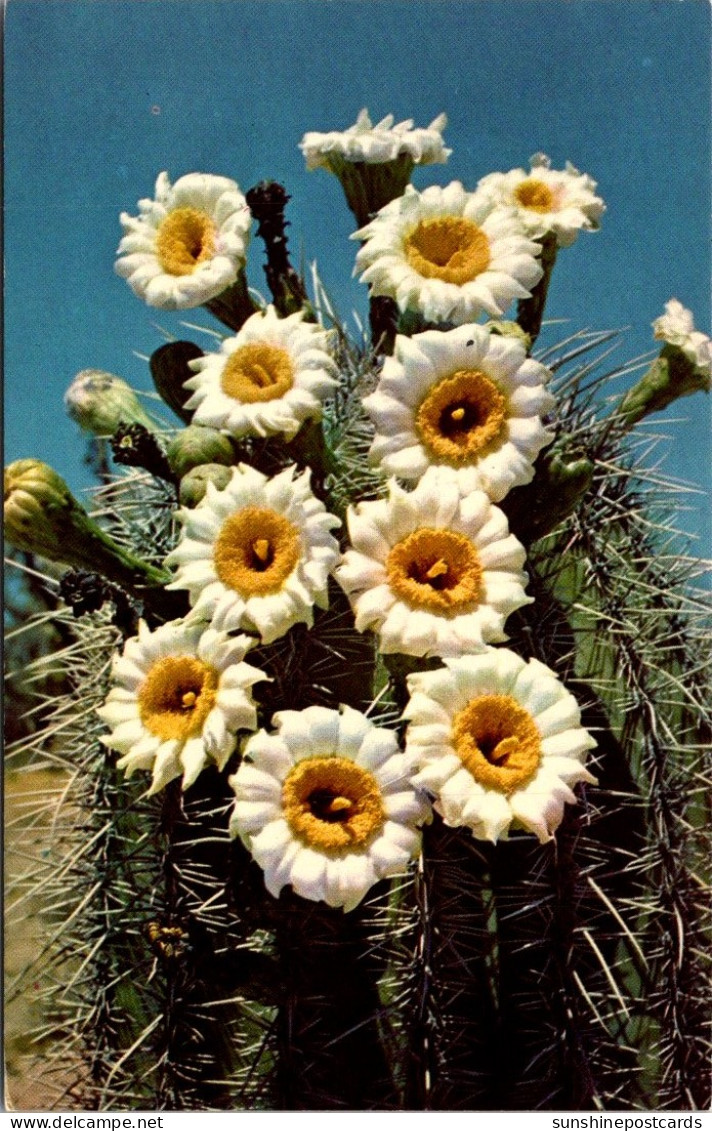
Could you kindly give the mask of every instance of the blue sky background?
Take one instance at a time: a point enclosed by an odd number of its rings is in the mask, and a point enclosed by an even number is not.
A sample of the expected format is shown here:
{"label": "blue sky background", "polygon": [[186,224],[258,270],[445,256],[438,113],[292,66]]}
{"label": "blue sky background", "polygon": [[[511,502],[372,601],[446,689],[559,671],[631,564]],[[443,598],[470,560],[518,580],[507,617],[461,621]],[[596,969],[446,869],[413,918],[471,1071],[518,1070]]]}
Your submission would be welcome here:
{"label": "blue sky background", "polygon": [[[449,115],[446,142],[454,151],[448,165],[415,171],[417,186],[460,179],[471,189],[484,174],[523,165],[539,149],[550,154],[557,168],[568,159],[595,178],[608,207],[600,233],[585,235],[559,257],[546,316],[570,319],[571,329],[629,327],[620,361],[652,348],[650,324],[672,295],[694,311],[698,328],[710,331],[710,6],[703,0],[144,0],[7,0],[5,15],[6,460],[35,455],[55,465],[76,491],[92,480],[82,461],[85,442],[62,408],[62,395],[77,370],[93,366],[120,374],[141,390],[152,388],[146,365],[133,352],[149,353],[163,342],[159,325],[181,337],[180,317],[212,325],[205,311],[184,315],[147,309],[113,272],[121,209],[134,213],[137,198],[152,194],[156,174],[166,168],[173,179],[193,170],[231,175],[245,191],[265,176],[283,181],[293,198],[288,211],[294,256],[316,261],[339,310],[366,312],[366,288],[351,278],[354,248],[347,240],[354,227],[337,181],[322,171],[307,173],[297,145],[306,130],[344,129],[366,105],[375,119],[391,112],[425,126],[442,109]],[[673,439],[665,471],[700,485],[705,492],[680,522],[702,538],[698,552],[710,556],[710,398],[680,401],[668,415],[687,420],[664,428]],[[256,240],[248,270],[251,284],[263,288],[261,248]]]}

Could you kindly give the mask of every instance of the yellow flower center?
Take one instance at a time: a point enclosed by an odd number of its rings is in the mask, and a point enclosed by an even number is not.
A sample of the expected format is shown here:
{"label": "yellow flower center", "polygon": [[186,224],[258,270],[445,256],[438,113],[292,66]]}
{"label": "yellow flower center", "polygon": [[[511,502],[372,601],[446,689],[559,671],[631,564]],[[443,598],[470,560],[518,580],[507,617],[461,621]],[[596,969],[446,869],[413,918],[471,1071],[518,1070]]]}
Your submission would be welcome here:
{"label": "yellow flower center", "polygon": [[421,221],[405,239],[404,248],[407,261],[416,272],[426,278],[434,278],[460,286],[472,280],[488,268],[490,261],[490,246],[488,237],[474,222],[466,218],[452,216]]}
{"label": "yellow flower center", "polygon": [[381,790],[374,775],[347,759],[335,756],[305,758],[289,771],[283,785],[282,800],[285,817],[294,835],[311,848],[334,855],[365,845],[379,833],[386,819]]}
{"label": "yellow flower center", "polygon": [[386,560],[386,569],[391,590],[411,607],[426,610],[443,615],[455,615],[479,603],[483,593],[483,573],[477,549],[463,534],[444,529],[421,528],[412,533],[393,547]]}
{"label": "yellow flower center", "polygon": [[167,656],[153,664],[138,691],[138,701],[140,717],[146,729],[163,740],[186,740],[199,734],[215,702],[219,678],[218,672],[193,656]]}
{"label": "yellow flower center", "polygon": [[538,769],[541,759],[540,735],[531,715],[512,696],[491,694],[477,697],[454,717],[452,734],[454,747],[463,765],[481,786],[509,795],[529,782]]}
{"label": "yellow flower center", "polygon": [[299,529],[285,517],[270,509],[248,505],[226,519],[215,542],[213,558],[217,575],[224,584],[246,598],[255,595],[265,595],[279,591],[296,566],[300,558],[301,542]]}
{"label": "yellow flower center", "polygon": [[290,356],[285,349],[266,343],[250,343],[237,348],[228,358],[221,377],[221,388],[226,395],[243,403],[263,402],[281,397],[293,386],[294,370]]}
{"label": "yellow flower center", "polygon": [[461,370],[442,380],[430,390],[419,406],[415,418],[416,430],[423,444],[432,456],[450,464],[464,464],[486,455],[501,442],[507,414],[507,401],[492,380],[478,370]]}
{"label": "yellow flower center", "polygon": [[516,189],[514,195],[519,205],[530,210],[542,213],[548,213],[557,209],[557,199],[553,190],[545,182],[530,178],[520,183]]}
{"label": "yellow flower center", "polygon": [[178,276],[191,274],[199,264],[215,256],[215,244],[216,228],[211,218],[205,213],[195,208],[186,207],[172,210],[161,223],[157,231],[155,240],[156,254],[163,269],[167,274]]}

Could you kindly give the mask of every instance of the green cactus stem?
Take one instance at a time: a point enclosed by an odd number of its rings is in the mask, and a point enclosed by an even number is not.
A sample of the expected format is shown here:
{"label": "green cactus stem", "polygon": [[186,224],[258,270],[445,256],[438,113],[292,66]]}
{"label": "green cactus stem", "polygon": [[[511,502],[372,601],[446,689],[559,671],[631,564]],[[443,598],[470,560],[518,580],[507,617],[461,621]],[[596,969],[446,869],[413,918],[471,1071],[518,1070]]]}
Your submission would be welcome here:
{"label": "green cactus stem", "polygon": [[264,180],[246,192],[246,199],[253,216],[257,223],[257,234],[264,240],[267,256],[267,263],[264,269],[268,285],[277,311],[285,316],[305,308],[311,321],[314,317],[303,281],[290,263],[286,230],[289,223],[284,217],[285,206],[291,198],[280,183]]}

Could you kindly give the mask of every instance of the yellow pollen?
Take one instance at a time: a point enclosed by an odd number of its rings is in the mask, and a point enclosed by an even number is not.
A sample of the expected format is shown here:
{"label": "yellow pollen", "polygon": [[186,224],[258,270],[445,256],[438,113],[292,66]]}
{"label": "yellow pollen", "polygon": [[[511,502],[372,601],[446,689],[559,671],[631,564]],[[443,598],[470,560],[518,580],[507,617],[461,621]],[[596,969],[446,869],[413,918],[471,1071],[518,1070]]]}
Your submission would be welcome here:
{"label": "yellow pollen", "polygon": [[221,376],[221,387],[224,394],[242,403],[264,402],[282,397],[292,388],[294,380],[294,366],[287,350],[263,341],[240,346],[228,357]]}
{"label": "yellow pollen", "polygon": [[393,547],[386,560],[386,568],[389,584],[393,593],[411,607],[447,616],[453,616],[477,606],[483,596],[483,572],[477,549],[465,535],[451,530],[424,527],[413,532]]}
{"label": "yellow pollen", "polygon": [[178,276],[191,274],[199,264],[214,257],[215,247],[216,227],[212,220],[206,213],[194,208],[187,207],[172,210],[161,223],[156,233],[155,242],[156,254],[163,270],[168,274]]}
{"label": "yellow pollen", "polygon": [[441,380],[430,389],[415,412],[415,431],[432,459],[443,463],[458,466],[474,463],[500,446],[506,434],[507,400],[492,379],[478,370],[458,370]]}
{"label": "yellow pollen", "polygon": [[421,221],[404,240],[404,249],[406,258],[411,267],[422,277],[439,279],[445,282],[460,286],[474,279],[488,268],[491,259],[489,239],[482,229],[472,221],[463,217],[448,216],[441,218]]}
{"label": "yellow pollen", "polygon": [[547,184],[534,178],[530,178],[520,183],[514,194],[517,201],[524,208],[541,213],[546,213],[557,210],[557,201],[554,192]]}
{"label": "yellow pollen", "polygon": [[299,562],[301,550],[300,530],[281,514],[268,508],[249,506],[239,510],[225,520],[216,540],[213,552],[214,566],[219,579],[229,588],[234,590],[245,598],[255,595],[263,595],[279,591]]}
{"label": "yellow pollen", "polygon": [[214,706],[219,679],[219,673],[193,656],[166,656],[152,665],[138,691],[138,702],[140,717],[146,729],[163,740],[185,740],[200,734],[208,715]]}
{"label": "yellow pollen", "polygon": [[283,785],[282,802],[285,817],[294,835],[308,846],[331,855],[338,856],[368,843],[378,835],[386,819],[381,790],[373,774],[348,759],[337,756],[314,757],[302,759],[289,771]]}
{"label": "yellow pollen", "polygon": [[485,787],[508,795],[527,784],[535,775],[541,760],[541,748],[540,735],[533,718],[513,697],[505,695],[485,694],[474,699],[453,718],[452,739],[455,750],[463,765],[477,782]]}

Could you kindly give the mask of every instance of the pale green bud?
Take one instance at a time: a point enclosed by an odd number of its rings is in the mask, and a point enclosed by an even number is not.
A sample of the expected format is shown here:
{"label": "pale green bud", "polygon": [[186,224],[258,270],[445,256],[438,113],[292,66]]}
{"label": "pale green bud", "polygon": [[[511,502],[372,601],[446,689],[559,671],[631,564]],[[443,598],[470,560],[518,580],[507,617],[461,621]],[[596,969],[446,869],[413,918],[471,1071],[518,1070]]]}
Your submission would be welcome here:
{"label": "pale green bud", "polygon": [[79,372],[69,386],[64,397],[64,403],[68,413],[84,430],[99,436],[110,436],[114,434],[120,423],[128,424],[139,423],[150,429],[155,425],[143,408],[131,387],[120,377],[98,369],[86,369]]}
{"label": "pale green bud", "polygon": [[209,482],[213,484],[217,490],[224,490],[231,478],[231,469],[227,466],[215,463],[207,463],[194,468],[181,479],[179,487],[179,500],[182,505],[188,507],[195,507],[205,496]]}
{"label": "pale green bud", "polygon": [[32,459],[21,459],[4,468],[4,517],[5,537],[15,548],[73,566],[98,572],[121,585],[131,587],[164,585],[169,579],[169,575],[145,563],[116,543],[94,522],[73,495],[64,480],[48,464]]}
{"label": "pale green bud", "polygon": [[178,433],[168,446],[166,454],[172,471],[180,480],[194,468],[207,463],[217,463],[228,467],[235,462],[235,452],[229,437],[213,428],[199,425],[190,425]]}

